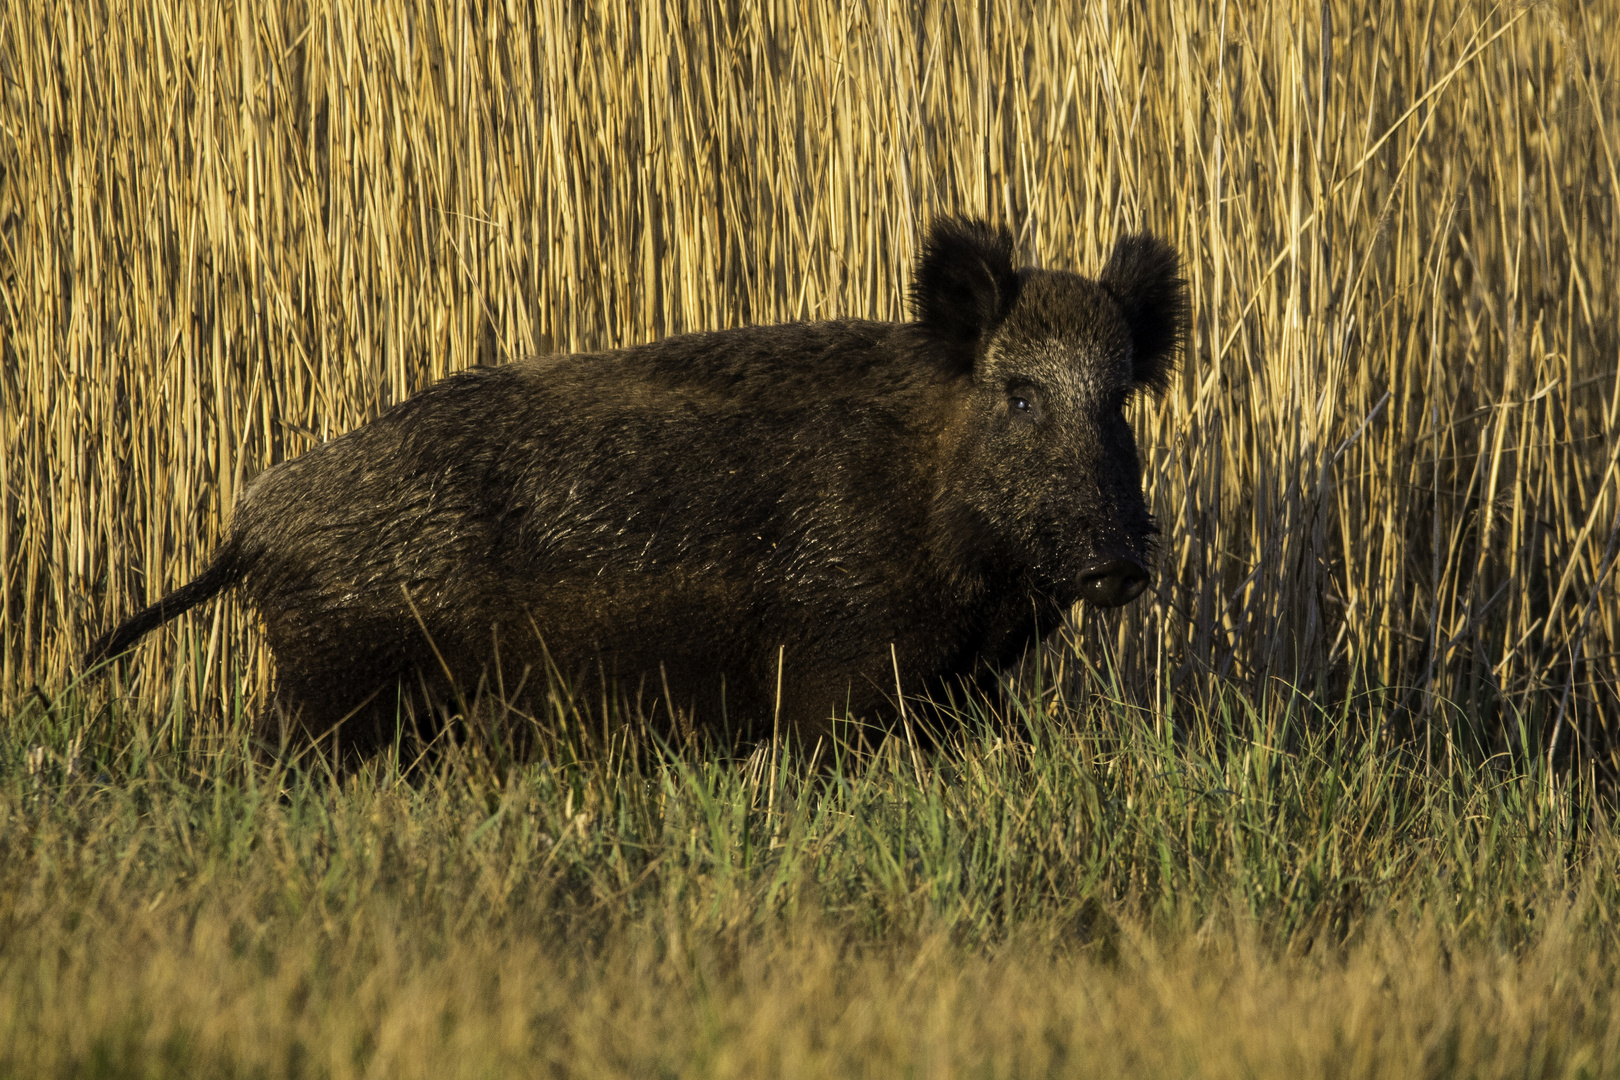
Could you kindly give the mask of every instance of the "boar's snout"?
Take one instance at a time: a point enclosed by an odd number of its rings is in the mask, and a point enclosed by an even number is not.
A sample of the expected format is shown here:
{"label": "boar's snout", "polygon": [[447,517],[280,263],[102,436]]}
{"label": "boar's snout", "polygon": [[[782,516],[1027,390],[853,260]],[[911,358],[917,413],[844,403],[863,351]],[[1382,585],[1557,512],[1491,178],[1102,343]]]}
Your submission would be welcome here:
{"label": "boar's snout", "polygon": [[1090,605],[1104,607],[1121,606],[1135,598],[1146,588],[1149,578],[1147,571],[1135,561],[1127,558],[1110,558],[1093,562],[1080,573],[1080,596]]}

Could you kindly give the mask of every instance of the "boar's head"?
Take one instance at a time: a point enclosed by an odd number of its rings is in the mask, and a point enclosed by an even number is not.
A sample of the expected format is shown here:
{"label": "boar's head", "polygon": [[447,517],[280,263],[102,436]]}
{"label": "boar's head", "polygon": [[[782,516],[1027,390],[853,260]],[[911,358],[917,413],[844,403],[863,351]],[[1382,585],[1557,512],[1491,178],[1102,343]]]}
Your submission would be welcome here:
{"label": "boar's head", "polygon": [[1140,459],[1125,408],[1135,394],[1159,394],[1167,387],[1182,339],[1188,299],[1174,250],[1153,236],[1122,237],[1097,279],[1061,271],[1014,268],[1010,234],[953,218],[936,225],[923,246],[912,291],[914,316],[931,338],[932,351],[966,386],[945,436],[952,459],[946,498],[965,542],[983,551],[987,544],[1039,594],[1063,608],[1081,599],[1098,606],[1123,605],[1146,589],[1155,526],[1142,493]]}

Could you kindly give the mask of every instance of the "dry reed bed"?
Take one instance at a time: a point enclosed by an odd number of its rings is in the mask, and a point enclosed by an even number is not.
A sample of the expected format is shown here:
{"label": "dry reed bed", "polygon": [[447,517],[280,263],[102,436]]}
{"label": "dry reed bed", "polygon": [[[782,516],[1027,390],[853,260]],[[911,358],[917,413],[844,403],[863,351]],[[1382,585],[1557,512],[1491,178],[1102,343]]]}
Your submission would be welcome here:
{"label": "dry reed bed", "polygon": [[[1620,196],[1620,17],[1611,4],[1514,7],[1442,0],[1373,19],[1355,4],[926,5],[749,3],[540,5],[538,17],[498,4],[153,3],[137,7],[11,2],[0,28],[0,562],[0,693],[59,686],[90,635],[198,571],[244,481],[461,367],[537,351],[605,348],[690,329],[838,315],[898,318],[919,223],[942,211],[984,213],[1013,227],[1023,252],[1050,265],[1094,269],[1121,229],[1153,228],[1181,246],[1197,302],[1193,349],[1165,403],[1139,407],[1152,501],[1165,527],[1159,593],[1113,621],[1081,620],[1088,654],[1105,647],[1137,695],[1192,689],[1208,676],[1381,691],[1384,703],[1420,720],[1449,700],[1489,731],[1529,708],[1548,742],[1613,735],[1620,716],[1620,608],[1611,576],[1617,540]],[[234,706],[220,696],[244,672],[252,698],[264,692],[268,663],[240,609],[206,607],[145,646],[127,689],[141,703],[190,702],[172,738]]]}

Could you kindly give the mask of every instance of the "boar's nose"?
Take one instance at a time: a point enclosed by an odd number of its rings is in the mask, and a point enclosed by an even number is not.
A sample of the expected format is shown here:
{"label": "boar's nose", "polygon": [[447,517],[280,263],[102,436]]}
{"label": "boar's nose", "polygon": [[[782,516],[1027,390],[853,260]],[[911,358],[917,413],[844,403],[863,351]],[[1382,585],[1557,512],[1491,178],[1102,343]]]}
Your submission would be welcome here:
{"label": "boar's nose", "polygon": [[1133,560],[1121,558],[1098,560],[1085,568],[1080,575],[1080,591],[1082,599],[1095,606],[1110,607],[1123,605],[1138,596],[1147,587],[1148,575],[1145,569]]}

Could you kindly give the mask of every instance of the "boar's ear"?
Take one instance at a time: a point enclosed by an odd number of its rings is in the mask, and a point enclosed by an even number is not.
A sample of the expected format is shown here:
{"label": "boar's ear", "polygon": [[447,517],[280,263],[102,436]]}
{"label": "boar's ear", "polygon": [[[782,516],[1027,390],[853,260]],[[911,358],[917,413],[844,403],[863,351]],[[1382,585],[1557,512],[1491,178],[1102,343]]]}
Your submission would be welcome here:
{"label": "boar's ear", "polygon": [[1187,284],[1179,275],[1179,258],[1175,250],[1162,240],[1147,234],[1134,234],[1119,239],[1099,279],[1121,309],[1130,330],[1133,349],[1133,382],[1158,394],[1167,389],[1175,357],[1182,347],[1188,311]]}
{"label": "boar's ear", "polygon": [[947,218],[934,222],[926,237],[916,263],[910,297],[914,318],[936,336],[951,343],[973,347],[982,342],[1011,309],[1021,281],[1013,265],[1013,236],[1004,228],[994,229],[985,223],[962,218]]}

